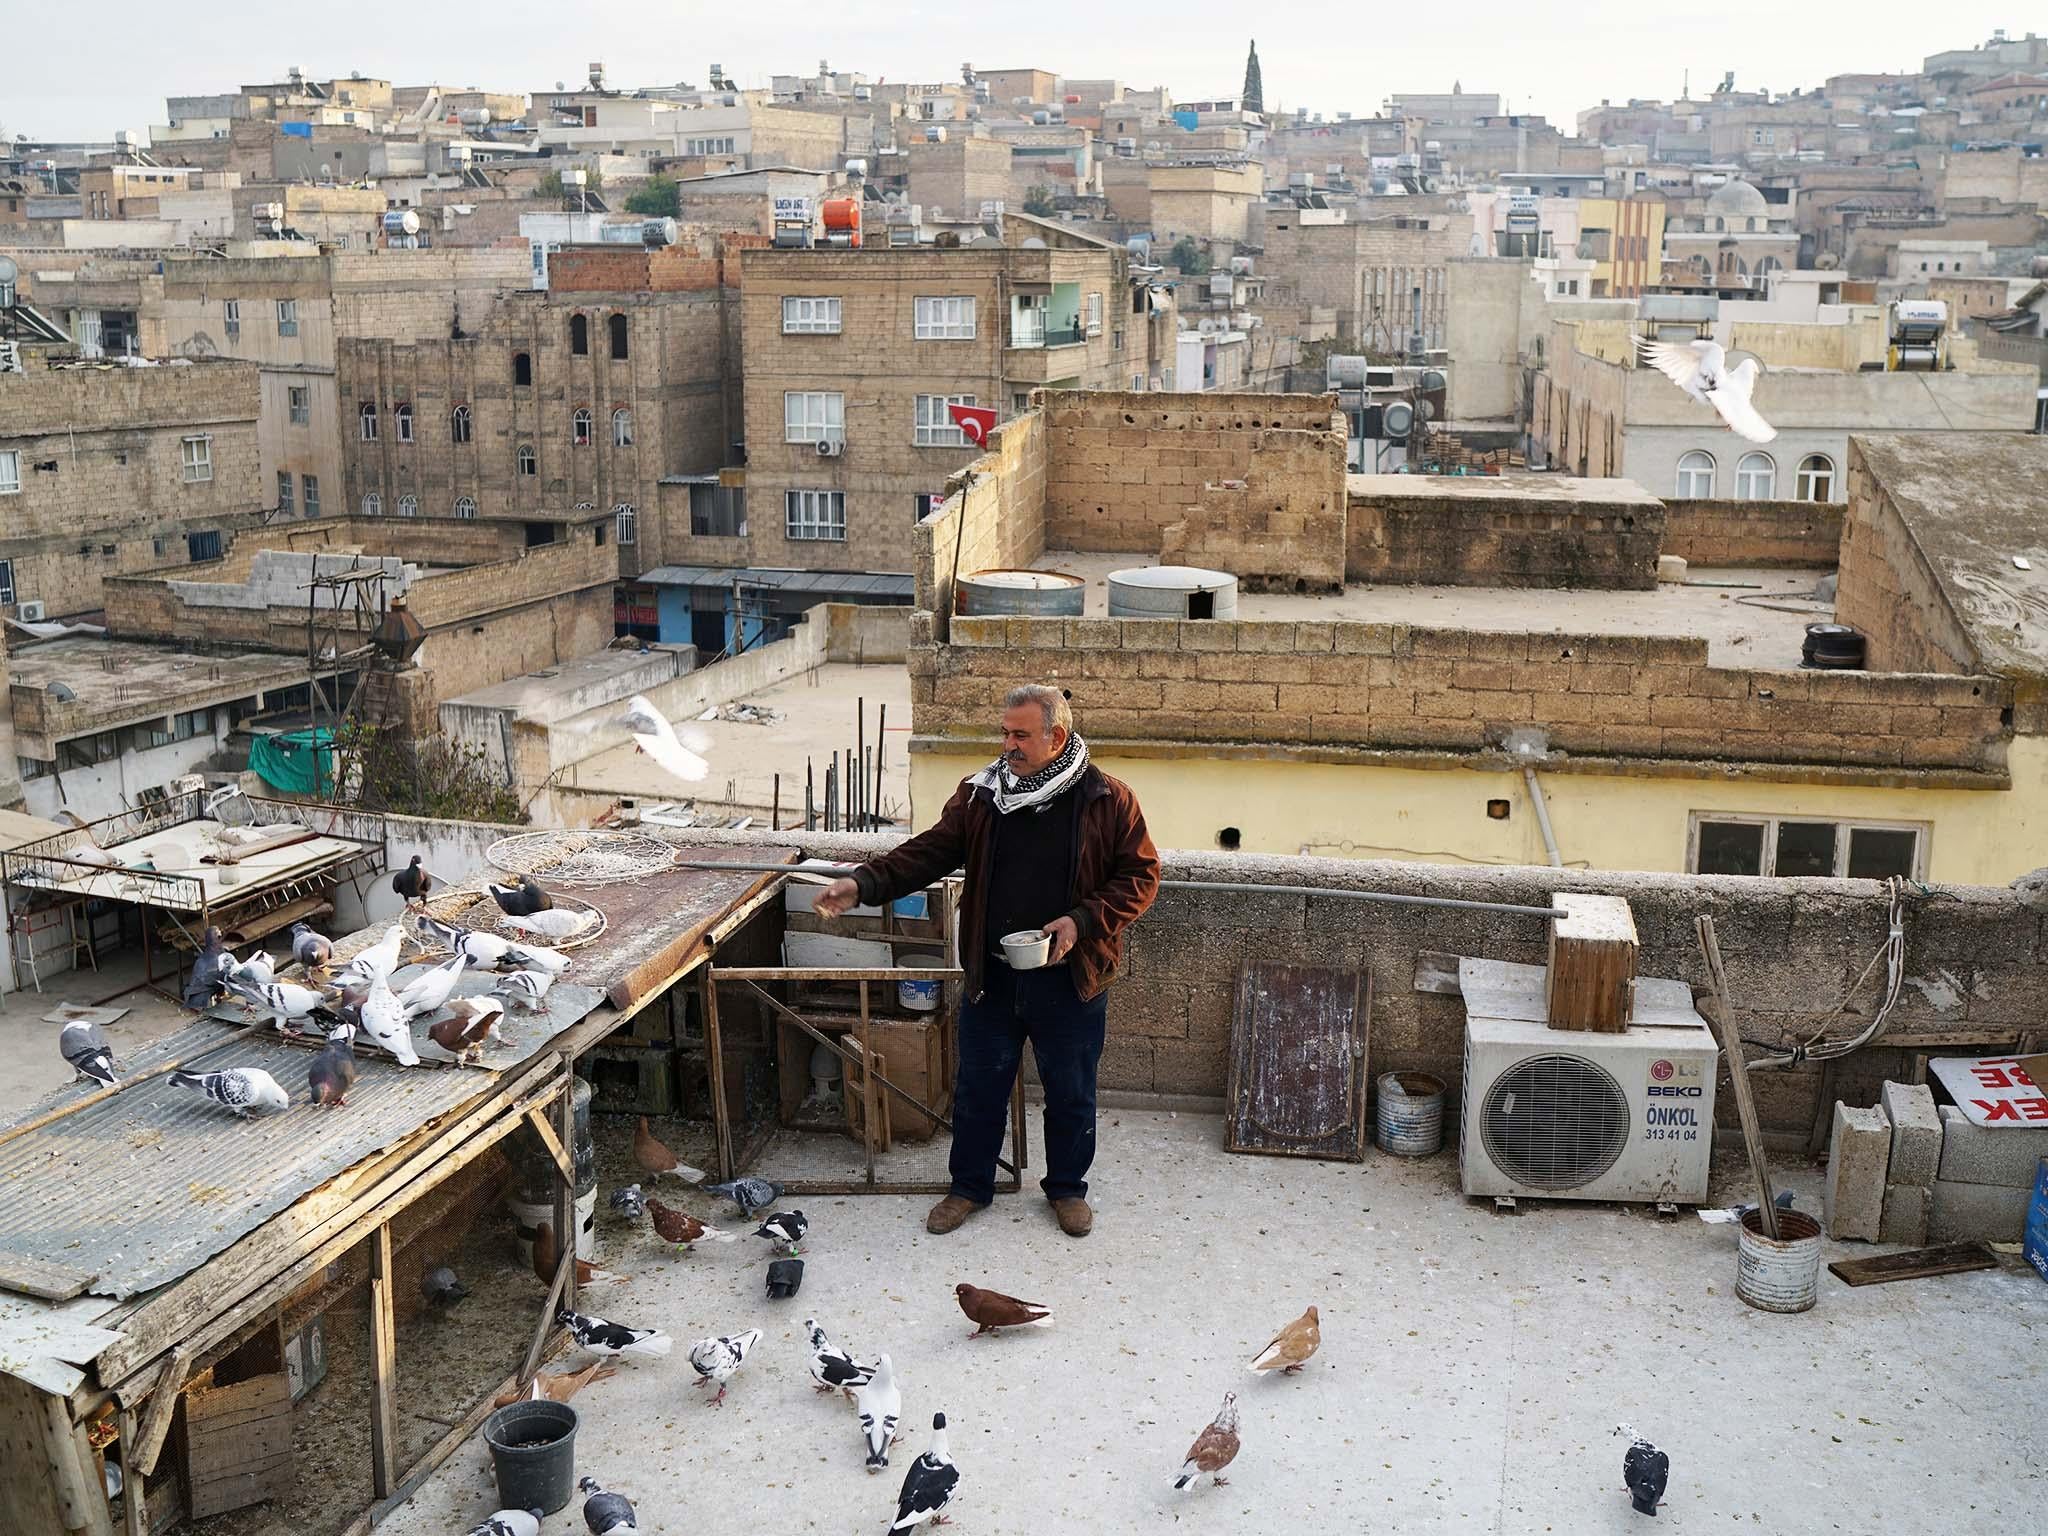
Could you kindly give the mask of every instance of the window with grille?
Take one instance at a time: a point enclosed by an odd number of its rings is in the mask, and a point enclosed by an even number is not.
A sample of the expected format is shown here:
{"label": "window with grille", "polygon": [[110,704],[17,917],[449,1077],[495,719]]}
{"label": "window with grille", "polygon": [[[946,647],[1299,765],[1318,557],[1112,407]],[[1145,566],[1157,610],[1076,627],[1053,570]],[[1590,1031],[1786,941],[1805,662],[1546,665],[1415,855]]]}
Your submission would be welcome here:
{"label": "window with grille", "polygon": [[206,434],[183,437],[181,444],[182,479],[187,482],[203,482],[212,480],[211,439]]}
{"label": "window with grille", "polygon": [[612,414],[612,438],[615,447],[630,447],[633,443],[633,422],[631,409],[619,407]]}
{"label": "window with grille", "polygon": [[785,392],[785,442],[801,443],[844,438],[844,396],[837,392]]}
{"label": "window with grille", "polygon": [[451,413],[451,441],[457,444],[466,444],[472,440],[472,419],[470,407],[464,404],[456,406]]}
{"label": "window with grille", "polygon": [[302,475],[301,480],[302,496],[306,517],[313,518],[320,516],[320,493],[318,477],[311,475]]}
{"label": "window with grille", "polygon": [[914,404],[914,446],[968,447],[964,432],[952,419],[948,409],[949,405],[974,406],[978,399],[972,394],[950,396],[938,395],[917,395]]}
{"label": "window with grille", "polygon": [[1085,298],[1085,324],[1087,334],[1091,336],[1099,335],[1103,327],[1103,295],[1099,292],[1089,292]]}
{"label": "window with grille", "polygon": [[789,490],[785,494],[786,538],[792,541],[829,541],[844,542],[846,538],[844,496],[842,492],[817,490]]}
{"label": "window with grille", "polygon": [[295,500],[295,484],[293,472],[280,470],[277,474],[277,501],[280,512],[286,515],[291,515]]}
{"label": "window with grille", "polygon": [[691,534],[700,537],[745,537],[747,532],[744,488],[712,484],[693,484],[689,487],[690,495]]}
{"label": "window with grille", "polygon": [[636,543],[637,535],[637,512],[631,504],[620,503],[614,507],[615,533],[617,542],[621,545],[630,545]]}
{"label": "window with grille", "polygon": [[572,419],[572,444],[579,447],[591,445],[593,413],[587,408],[579,408],[574,413]]}
{"label": "window with grille", "polygon": [[477,503],[473,497],[465,495],[457,498],[454,504],[454,515],[460,519],[473,519],[477,517],[478,509]]}
{"label": "window with grille", "polygon": [[304,386],[287,386],[289,422],[293,425],[310,425],[310,389]]}
{"label": "window with grille", "polygon": [[972,296],[941,296],[914,298],[914,331],[916,339],[973,339],[976,334],[976,299]]}
{"label": "window with grille", "polygon": [[17,600],[12,559],[0,559],[0,605],[14,605]]}
{"label": "window with grille", "polygon": [[411,405],[401,402],[394,407],[394,422],[397,441],[401,443],[411,443],[414,439],[414,419]]}
{"label": "window with grille", "polygon": [[363,515],[370,517],[381,516],[383,508],[381,494],[374,492],[363,495],[361,507]]}
{"label": "window with grille", "polygon": [[785,296],[782,301],[782,329],[785,334],[837,334],[841,332],[842,300],[838,297]]}
{"label": "window with grille", "polygon": [[408,493],[400,496],[397,503],[397,514],[401,517],[416,517],[418,513],[418,497],[414,494]]}
{"label": "window with grille", "polygon": [[210,735],[213,728],[212,713],[209,708],[175,714],[162,724],[145,727],[141,733],[145,746],[159,747],[193,739],[202,735]]}
{"label": "window with grille", "polygon": [[1924,878],[1928,826],[1917,823],[1851,822],[1801,818],[1693,813],[1689,865],[1693,873],[1790,877],[1807,876],[1880,879],[1894,875],[1914,879]]}

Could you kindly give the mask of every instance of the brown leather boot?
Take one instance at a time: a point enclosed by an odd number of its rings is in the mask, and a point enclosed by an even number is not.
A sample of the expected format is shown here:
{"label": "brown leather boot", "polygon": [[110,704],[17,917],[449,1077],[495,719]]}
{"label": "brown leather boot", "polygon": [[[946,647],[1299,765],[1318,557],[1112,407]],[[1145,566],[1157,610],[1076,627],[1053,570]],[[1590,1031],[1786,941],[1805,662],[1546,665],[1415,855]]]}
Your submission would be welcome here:
{"label": "brown leather boot", "polygon": [[1064,1233],[1072,1237],[1084,1237],[1092,1231],[1093,1213],[1084,1198],[1072,1197],[1052,1201],[1053,1210],[1059,1225]]}
{"label": "brown leather boot", "polygon": [[983,1208],[980,1204],[956,1195],[948,1195],[932,1208],[927,1216],[926,1227],[929,1233],[940,1235],[951,1233],[961,1226],[967,1219]]}

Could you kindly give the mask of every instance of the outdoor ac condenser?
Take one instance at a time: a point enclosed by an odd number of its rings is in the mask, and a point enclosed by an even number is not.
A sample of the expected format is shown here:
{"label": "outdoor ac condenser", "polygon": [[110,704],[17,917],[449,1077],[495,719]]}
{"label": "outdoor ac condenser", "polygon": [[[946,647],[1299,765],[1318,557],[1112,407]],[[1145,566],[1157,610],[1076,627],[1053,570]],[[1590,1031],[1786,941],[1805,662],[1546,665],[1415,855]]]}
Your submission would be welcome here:
{"label": "outdoor ac condenser", "polygon": [[1464,1065],[1460,1162],[1466,1195],[1698,1204],[1708,1194],[1717,1055],[1711,1032],[1704,1024],[1632,1025],[1621,1034],[1552,1029],[1540,1022],[1469,1016]]}

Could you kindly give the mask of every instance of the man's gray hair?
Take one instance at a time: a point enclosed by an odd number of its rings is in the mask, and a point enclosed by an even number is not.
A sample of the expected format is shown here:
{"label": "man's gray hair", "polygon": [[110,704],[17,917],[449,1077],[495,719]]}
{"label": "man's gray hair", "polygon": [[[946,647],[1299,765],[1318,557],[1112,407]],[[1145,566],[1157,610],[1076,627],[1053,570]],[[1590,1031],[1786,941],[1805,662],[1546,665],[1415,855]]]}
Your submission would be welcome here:
{"label": "man's gray hair", "polygon": [[1068,698],[1058,689],[1041,685],[1021,685],[1008,690],[1003,701],[1006,710],[1036,703],[1044,712],[1044,728],[1048,731],[1055,725],[1071,734],[1073,729],[1072,713]]}

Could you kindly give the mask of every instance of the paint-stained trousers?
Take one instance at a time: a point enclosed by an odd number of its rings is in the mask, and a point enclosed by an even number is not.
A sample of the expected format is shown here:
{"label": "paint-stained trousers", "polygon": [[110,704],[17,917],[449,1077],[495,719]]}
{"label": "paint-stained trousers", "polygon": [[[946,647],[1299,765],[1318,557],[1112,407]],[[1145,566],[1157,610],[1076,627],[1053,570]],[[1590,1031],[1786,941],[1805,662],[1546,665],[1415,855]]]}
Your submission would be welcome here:
{"label": "paint-stained trousers", "polygon": [[1106,992],[1087,1002],[1079,998],[1066,963],[1029,971],[1014,971],[998,959],[987,964],[983,996],[960,1007],[950,1169],[951,1193],[985,1205],[994,1197],[997,1161],[1009,1123],[1009,1104],[1025,1041],[1030,1042],[1044,1093],[1045,1175],[1039,1182],[1048,1200],[1085,1197],[1096,1140],[1096,1079],[1105,1037]]}

